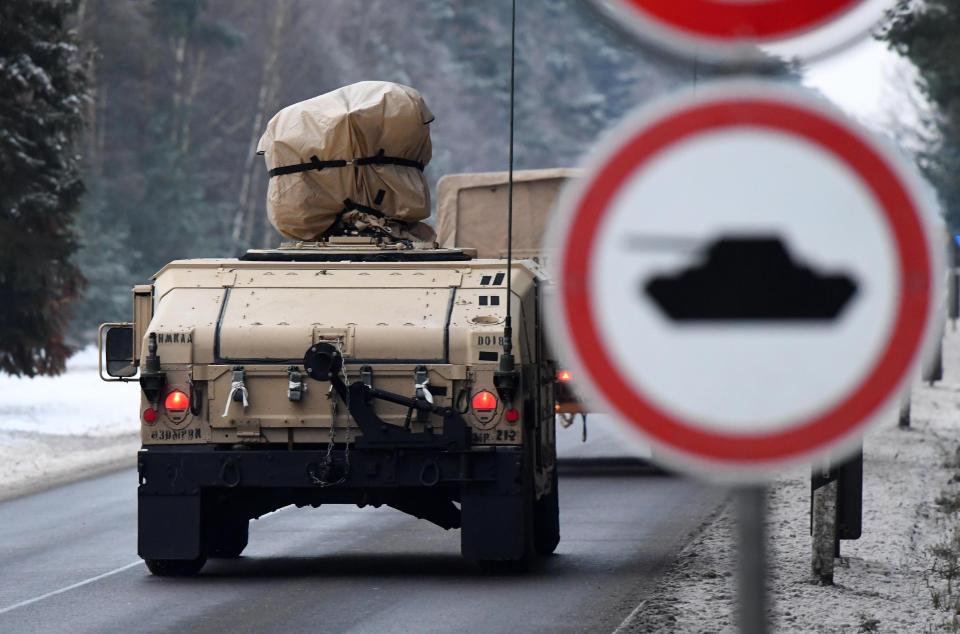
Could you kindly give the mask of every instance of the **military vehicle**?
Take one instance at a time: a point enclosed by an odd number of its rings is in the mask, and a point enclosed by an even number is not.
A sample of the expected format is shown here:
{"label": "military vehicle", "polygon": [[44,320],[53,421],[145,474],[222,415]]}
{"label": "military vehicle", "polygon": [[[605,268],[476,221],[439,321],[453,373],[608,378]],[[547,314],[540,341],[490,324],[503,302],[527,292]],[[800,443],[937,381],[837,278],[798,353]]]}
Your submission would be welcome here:
{"label": "military vehicle", "polygon": [[447,529],[461,528],[461,552],[468,559],[492,565],[524,563],[554,551],[560,539],[555,439],[555,365],[546,349],[542,310],[546,278],[536,261],[477,257],[475,249],[439,247],[432,228],[420,222],[430,214],[430,194],[423,171],[431,156],[430,111],[416,89],[388,82],[361,82],[284,108],[271,119],[259,144],[270,176],[266,209],[273,227],[293,241],[274,249],[248,251],[240,258],[171,261],[147,284],[133,288],[133,321],[101,326],[101,376],[108,380],[139,380],[142,448],[138,456],[138,552],[155,575],[197,574],[209,557],[238,557],[247,545],[249,521],[281,507],[332,504],[387,505]]}
{"label": "military vehicle", "polygon": [[[142,389],[138,550],[154,575],[196,574],[208,557],[237,557],[247,544],[249,520],[282,507],[339,503],[393,507],[446,528],[461,528],[462,555],[477,562],[521,562],[556,549],[559,535],[553,391],[556,368],[545,349],[541,315],[544,276],[534,261],[515,261],[508,271],[503,260],[475,259],[470,251],[458,249],[402,249],[373,238],[345,237],[251,252],[240,258],[173,261],[133,293],[133,321],[100,328],[105,373],[114,380],[138,380]],[[506,302],[514,302],[516,370],[504,374],[500,370]],[[512,297],[506,295],[506,275],[512,275]]]}
{"label": "military vehicle", "polygon": [[[506,207],[510,183],[509,172],[447,174],[438,182],[437,239],[442,247],[474,250],[480,258],[505,258],[507,254],[507,238],[505,226],[491,223],[489,218]],[[518,212],[514,218],[513,237],[513,254],[518,258],[532,260],[545,269],[549,254],[542,242],[551,215],[562,190],[568,183],[582,175],[582,170],[577,168],[549,168],[517,171],[513,173],[513,203]],[[576,397],[573,377],[570,372],[561,368],[556,375],[555,394],[555,410],[562,425],[568,427],[573,424],[575,415],[582,415],[585,439],[587,410]],[[551,287],[547,285],[542,292],[549,293]]]}

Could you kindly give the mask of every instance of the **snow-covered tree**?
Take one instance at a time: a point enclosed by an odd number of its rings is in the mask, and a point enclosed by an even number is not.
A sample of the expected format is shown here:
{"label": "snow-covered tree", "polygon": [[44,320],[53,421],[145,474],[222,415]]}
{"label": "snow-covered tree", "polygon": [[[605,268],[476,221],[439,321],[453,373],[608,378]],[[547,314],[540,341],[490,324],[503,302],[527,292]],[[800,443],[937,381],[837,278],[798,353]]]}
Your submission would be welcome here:
{"label": "snow-covered tree", "polygon": [[72,0],[3,0],[0,4],[0,370],[28,376],[61,372],[69,352],[63,338],[71,303],[83,286],[83,278],[70,259],[76,249],[73,222],[83,188],[73,139],[81,127],[87,87],[77,45],[68,24],[77,4]]}

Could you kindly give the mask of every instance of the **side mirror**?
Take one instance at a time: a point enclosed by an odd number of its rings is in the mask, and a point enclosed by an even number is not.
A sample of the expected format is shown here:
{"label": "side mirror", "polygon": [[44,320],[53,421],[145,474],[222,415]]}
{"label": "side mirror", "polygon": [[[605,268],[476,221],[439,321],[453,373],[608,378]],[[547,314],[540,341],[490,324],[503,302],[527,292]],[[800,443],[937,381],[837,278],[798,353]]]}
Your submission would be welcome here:
{"label": "side mirror", "polygon": [[104,361],[106,365],[106,374],[121,380],[135,376],[139,368],[134,364],[133,347],[134,330],[132,324],[111,323],[101,325],[98,340],[101,379],[108,380],[103,375]]}

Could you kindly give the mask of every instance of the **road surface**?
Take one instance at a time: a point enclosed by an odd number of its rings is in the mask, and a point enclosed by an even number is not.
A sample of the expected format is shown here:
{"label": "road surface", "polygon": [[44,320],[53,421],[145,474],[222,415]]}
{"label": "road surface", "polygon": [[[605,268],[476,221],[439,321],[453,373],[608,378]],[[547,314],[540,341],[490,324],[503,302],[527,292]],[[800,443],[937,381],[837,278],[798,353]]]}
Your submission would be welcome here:
{"label": "road surface", "polygon": [[176,631],[205,632],[447,632],[465,629],[474,632],[613,632],[656,583],[659,574],[690,535],[724,501],[726,492],[689,481],[634,472],[567,472],[561,478],[561,543],[557,554],[526,575],[489,575],[460,560],[458,531],[446,531],[393,510],[330,506],[313,509],[283,509],[251,523],[250,545],[240,560],[212,560],[197,579],[152,578],[136,555],[135,471],[126,470],[0,504],[0,632],[113,632]]}

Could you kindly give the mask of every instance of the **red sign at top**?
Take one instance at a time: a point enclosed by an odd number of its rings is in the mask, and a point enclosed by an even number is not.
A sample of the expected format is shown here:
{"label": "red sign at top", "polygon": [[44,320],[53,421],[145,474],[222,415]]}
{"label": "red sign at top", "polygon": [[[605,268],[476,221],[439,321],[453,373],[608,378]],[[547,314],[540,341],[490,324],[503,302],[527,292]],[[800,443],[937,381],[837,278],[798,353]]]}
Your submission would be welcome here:
{"label": "red sign at top", "polygon": [[727,0],[626,0],[630,5],[667,25],[705,36],[738,40],[748,36],[765,39],[781,37],[820,26],[862,3],[862,0],[756,0],[741,2],[731,2]]}
{"label": "red sign at top", "polygon": [[[769,55],[769,51],[761,51],[758,46],[788,45],[787,57],[810,57],[830,50],[865,33],[882,14],[885,0],[594,0],[600,8],[620,21],[640,36],[681,55],[728,61]],[[789,48],[795,41],[798,46]]]}

